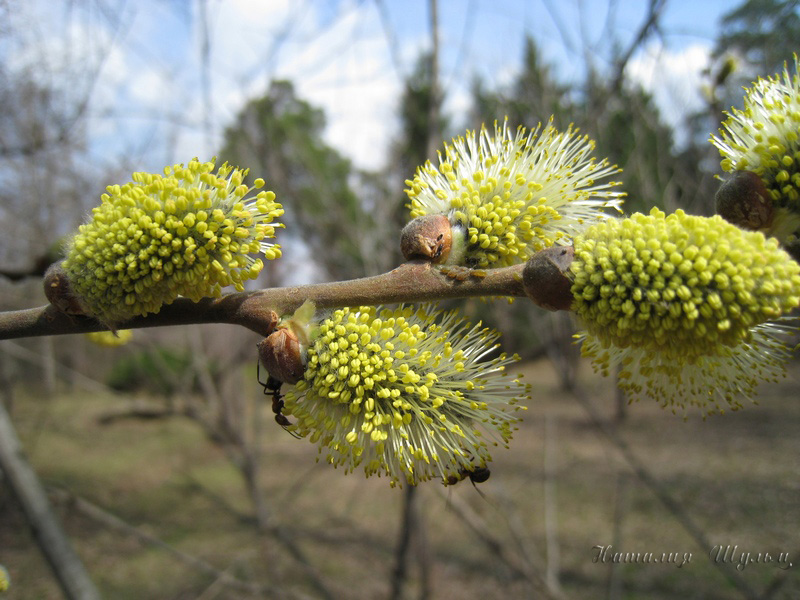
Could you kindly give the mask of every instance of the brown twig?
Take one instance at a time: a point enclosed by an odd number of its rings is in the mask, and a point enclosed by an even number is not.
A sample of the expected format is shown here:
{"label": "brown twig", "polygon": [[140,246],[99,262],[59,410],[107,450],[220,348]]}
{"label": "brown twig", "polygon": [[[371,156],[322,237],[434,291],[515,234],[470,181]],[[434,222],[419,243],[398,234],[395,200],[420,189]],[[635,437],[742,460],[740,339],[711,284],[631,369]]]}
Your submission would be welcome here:
{"label": "brown twig", "polygon": [[[412,261],[381,275],[347,281],[269,289],[231,294],[218,298],[206,298],[196,303],[182,297],[161,308],[160,312],[139,317],[117,324],[117,329],[125,329],[208,323],[222,323],[242,325],[266,337],[274,328],[278,314],[290,314],[306,300],[313,301],[319,310],[351,306],[433,301],[444,299],[484,296],[525,296],[521,280],[522,265],[489,270],[484,277],[470,277],[462,282],[448,277],[426,262]],[[82,333],[107,330],[106,326],[91,318],[66,315],[50,305],[38,308],[0,313],[0,339]]]}
{"label": "brown twig", "polygon": [[395,562],[391,576],[390,600],[400,600],[403,596],[403,590],[408,578],[408,569],[411,541],[417,526],[417,487],[409,485],[405,488],[403,504],[403,512],[401,524],[399,531],[397,547],[395,553]]}

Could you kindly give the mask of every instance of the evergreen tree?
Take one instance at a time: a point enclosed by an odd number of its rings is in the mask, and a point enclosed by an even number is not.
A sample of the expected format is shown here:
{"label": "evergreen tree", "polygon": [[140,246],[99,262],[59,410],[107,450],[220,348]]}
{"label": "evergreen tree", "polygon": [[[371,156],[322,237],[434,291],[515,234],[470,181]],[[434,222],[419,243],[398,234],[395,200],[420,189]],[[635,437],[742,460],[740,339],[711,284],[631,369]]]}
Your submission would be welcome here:
{"label": "evergreen tree", "polygon": [[357,179],[349,161],[322,140],[325,118],[323,112],[297,97],[292,84],[286,81],[274,81],[266,95],[247,104],[231,127],[226,130],[220,157],[234,164],[248,165],[252,176],[264,176],[270,189],[274,190],[286,210],[284,220],[295,231],[302,232],[302,239],[310,248],[315,262],[323,268],[330,277],[340,279],[363,275],[368,271],[364,256],[365,232],[375,231],[375,225],[371,216],[365,211],[350,184]]}
{"label": "evergreen tree", "polygon": [[734,53],[743,58],[752,66],[758,75],[766,76],[781,71],[785,62],[791,66],[793,53],[797,53],[800,36],[800,0],[746,0],[742,4],[724,15],[721,22],[722,30],[715,49],[715,56],[721,56],[727,53]]}
{"label": "evergreen tree", "polygon": [[[399,230],[408,220],[407,198],[403,192],[404,180],[412,178],[417,168],[433,157],[428,156],[428,149],[431,144],[435,148],[440,148],[448,121],[441,111],[443,98],[435,91],[432,55],[428,51],[420,55],[411,74],[404,83],[403,90],[398,109],[400,123],[398,136],[390,150],[390,164],[388,168],[388,179],[392,182],[391,189],[396,190],[393,203],[395,207],[394,222]],[[430,123],[430,117],[432,113],[438,115],[438,122]],[[438,110],[431,111],[432,103],[437,103]]]}
{"label": "evergreen tree", "polygon": [[716,42],[712,56],[713,62],[706,72],[708,79],[706,90],[708,107],[706,112],[691,116],[694,131],[703,141],[707,140],[708,130],[716,131],[725,119],[725,112],[732,106],[742,108],[742,88],[748,86],[758,77],[765,77],[782,71],[785,65],[793,71],[793,54],[798,51],[797,43],[800,38],[800,0],[745,0],[742,4],[725,14],[721,20],[719,37]]}
{"label": "evergreen tree", "polygon": [[507,117],[512,126],[522,125],[531,128],[540,123],[547,123],[552,116],[555,126],[563,129],[567,127],[572,120],[573,108],[569,99],[570,88],[555,81],[552,77],[550,67],[542,61],[540,52],[533,38],[528,36],[525,41],[522,65],[519,75],[508,90],[488,90],[482,81],[477,79],[473,85],[473,111],[471,127],[480,127],[481,122],[489,124],[495,120],[501,120]]}
{"label": "evergreen tree", "polygon": [[625,213],[646,212],[654,206],[670,210],[681,207],[696,213],[709,213],[712,209],[713,190],[706,188],[710,181],[700,171],[698,148],[690,143],[681,151],[675,150],[673,130],[662,121],[651,95],[641,88],[624,85],[614,92],[603,85],[599,77],[590,77],[587,86],[585,106],[595,107],[595,111],[586,113],[576,119],[597,143],[596,156],[605,158],[622,168],[621,178],[626,195]]}

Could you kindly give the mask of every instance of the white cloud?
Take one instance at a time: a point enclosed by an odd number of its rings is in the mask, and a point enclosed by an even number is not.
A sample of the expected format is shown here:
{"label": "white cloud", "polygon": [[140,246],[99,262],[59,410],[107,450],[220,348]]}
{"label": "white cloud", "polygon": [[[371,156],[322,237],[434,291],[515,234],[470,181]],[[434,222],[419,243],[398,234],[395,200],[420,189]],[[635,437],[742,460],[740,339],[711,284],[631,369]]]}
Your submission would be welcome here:
{"label": "white cloud", "polygon": [[685,141],[684,125],[686,116],[702,109],[704,105],[701,89],[703,82],[702,71],[709,65],[711,48],[706,44],[694,44],[677,51],[671,51],[657,43],[648,46],[645,51],[632,59],[627,65],[626,74],[632,81],[651,93],[664,121],[675,128],[678,146]]}
{"label": "white cloud", "polygon": [[[391,67],[390,58],[374,6],[370,4],[343,4],[330,22],[323,22],[317,3],[305,3],[301,12],[287,0],[272,2],[238,0],[209,16],[211,25],[210,31],[212,84],[215,130],[214,145],[220,145],[223,128],[232,121],[247,101],[266,92],[270,81],[279,78],[293,81],[298,96],[323,110],[327,116],[326,141],[362,168],[378,168],[383,166],[390,134],[395,117],[394,104],[400,89],[399,79]],[[210,154],[217,148],[205,148],[203,137],[187,129],[177,142],[181,153]],[[200,125],[202,113],[202,97],[196,92],[184,112]],[[194,69],[199,69],[198,52],[194,51]],[[199,49],[199,39],[193,42]],[[196,80],[192,89],[198,90]],[[197,148],[198,140],[204,148]]]}
{"label": "white cloud", "polygon": [[353,160],[359,167],[376,168],[383,166],[389,133],[395,117],[395,102],[399,95],[401,83],[391,67],[384,39],[379,33],[374,13],[368,10],[360,10],[347,16],[329,30],[295,60],[289,60],[278,74],[294,80],[299,95],[325,110],[329,125],[326,132],[327,141]]}
{"label": "white cloud", "polygon": [[[68,5],[40,0],[19,4],[12,27],[27,43],[7,54],[7,65],[40,64],[44,54],[48,67],[41,71],[42,78],[52,73],[75,88],[75,78],[63,77],[60,67],[76,70],[90,58],[105,61],[92,98],[92,112],[103,114],[102,122],[93,125],[106,141],[116,135],[152,136],[153,150],[159,155],[172,149],[177,160],[193,155],[208,156],[218,149],[221,134],[247,101],[264,93],[273,78],[292,79],[300,96],[324,110],[328,118],[327,141],[363,168],[378,168],[384,164],[388,143],[397,129],[397,105],[404,81],[430,37],[424,22],[425,2],[389,3],[402,74],[394,64],[376,3],[349,0],[329,4],[326,0],[230,0],[207,3],[214,132],[210,139],[203,131],[204,113],[200,66],[201,26],[196,3],[168,3],[152,0],[117,5],[120,14],[107,15],[88,4],[69,11]],[[519,68],[519,47],[525,23],[520,14],[540,18],[539,12],[526,13],[518,7],[504,12],[478,7],[472,22],[463,16],[466,5],[455,3],[442,8],[442,75],[447,86],[446,107],[457,125],[470,106],[472,74],[482,73],[491,87],[507,82]],[[702,106],[699,90],[700,72],[708,60],[708,46],[694,45],[677,52],[653,44],[629,63],[627,75],[652,92],[667,122],[679,126],[685,114]],[[134,147],[145,142],[126,140],[119,147]],[[496,44],[499,31],[505,43]]]}
{"label": "white cloud", "polygon": [[24,12],[17,16],[17,27],[23,26],[23,31],[18,33],[13,47],[6,60],[7,69],[14,73],[27,75],[44,87],[70,93],[80,93],[93,84],[94,70],[99,65],[114,58],[111,37],[105,29],[94,23],[73,19],[61,24],[60,29],[53,31],[47,18]]}

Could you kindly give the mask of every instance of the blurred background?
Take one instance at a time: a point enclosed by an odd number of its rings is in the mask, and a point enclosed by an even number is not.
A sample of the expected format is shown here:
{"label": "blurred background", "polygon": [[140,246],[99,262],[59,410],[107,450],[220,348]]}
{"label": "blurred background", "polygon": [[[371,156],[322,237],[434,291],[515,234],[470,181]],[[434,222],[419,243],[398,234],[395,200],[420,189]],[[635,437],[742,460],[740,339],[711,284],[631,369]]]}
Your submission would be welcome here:
{"label": "blurred background", "polygon": [[[446,489],[432,481],[412,493],[316,464],[316,447],[287,435],[272,419],[271,404],[256,381],[256,334],[223,325],[138,331],[126,346],[103,349],[82,336],[0,341],[0,389],[26,450],[80,555],[104,596],[116,598],[793,598],[800,596],[800,451],[797,364],[785,381],[763,388],[758,406],[703,422],[695,414],[686,422],[649,404],[628,406],[612,380],[593,374],[572,344],[573,325],[567,316],[545,314],[526,303],[499,300],[449,303],[503,332],[503,350],[521,355],[520,370],[533,385],[532,402],[510,451],[496,453],[490,480],[476,489],[467,481]],[[787,0],[691,1],[280,0],[0,1],[0,310],[42,306],[41,274],[59,255],[65,237],[83,222],[107,185],[129,181],[131,172],[217,156],[263,177],[285,207],[282,260],[269,263],[251,288],[308,283],[377,274],[399,264],[398,232],[408,217],[403,183],[450,138],[507,116],[511,125],[574,124],[596,141],[596,155],[622,167],[627,212],[682,208],[695,214],[712,214],[720,157],[707,140],[755,77],[778,73],[800,48],[800,2]],[[0,477],[0,562],[12,575],[8,598],[59,598],[60,592],[25,525],[24,516]],[[597,544],[629,552],[693,554],[687,565],[596,563]],[[750,552],[790,553],[796,566],[718,564],[708,554],[721,543]]]}

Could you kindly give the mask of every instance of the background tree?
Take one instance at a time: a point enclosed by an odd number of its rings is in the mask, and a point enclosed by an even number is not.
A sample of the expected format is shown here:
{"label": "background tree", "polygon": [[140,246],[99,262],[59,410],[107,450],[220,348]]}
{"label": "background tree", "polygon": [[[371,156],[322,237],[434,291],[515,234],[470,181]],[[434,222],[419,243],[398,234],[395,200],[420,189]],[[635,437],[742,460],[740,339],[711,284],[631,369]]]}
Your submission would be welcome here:
{"label": "background tree", "polygon": [[[40,366],[20,367],[39,353],[38,340],[2,342],[2,363],[5,394],[18,393],[13,416],[25,447],[59,507],[68,531],[102,590],[112,595],[219,597],[295,597],[343,595],[371,598],[386,594],[398,539],[396,523],[402,497],[359,477],[313,465],[315,448],[295,441],[274,423],[270,400],[255,383],[254,334],[239,327],[207,326],[140,331],[133,350],[90,350],[71,372],[59,364],[53,374],[80,382],[75,394],[43,393]],[[503,344],[527,358],[547,352],[556,363],[532,362],[520,366],[535,387],[533,402],[511,451],[498,456],[486,502],[468,483],[445,490],[432,484],[417,490],[425,503],[430,554],[414,556],[429,564],[431,595],[551,597],[541,574],[546,549],[549,574],[565,591],[552,597],[596,597],[608,590],[609,599],[631,593],[656,598],[714,595],[726,583],[751,598],[752,568],[743,577],[700,560],[676,580],[661,569],[638,569],[635,578],[618,565],[594,565],[586,550],[611,531],[615,549],[651,536],[657,545],[708,554],[701,530],[723,528],[762,547],[777,543],[797,520],[797,508],[784,488],[791,475],[783,458],[798,453],[792,428],[795,388],[791,383],[767,390],[757,416],[750,410],[708,423],[666,423],[658,408],[639,405],[620,439],[589,406],[610,396],[613,384],[583,371],[578,381],[562,357],[572,349],[568,319],[535,311],[525,302],[468,302],[464,311],[504,329]],[[250,167],[253,176],[263,176],[288,210],[280,241],[292,243],[265,286],[282,279],[287,265],[304,264],[304,279],[323,280],[384,271],[398,264],[397,231],[407,217],[402,183],[429,155],[419,151],[424,130],[437,123],[440,140],[511,114],[513,124],[532,126],[554,114],[559,129],[573,122],[599,142],[595,153],[624,167],[629,210],[645,210],[651,204],[708,213],[710,195],[702,187],[720,162],[705,145],[710,127],[702,127],[689,145],[674,146],[674,131],[658,116],[653,99],[628,78],[621,59],[577,51],[574,63],[586,62],[585,76],[563,83],[530,36],[525,43],[523,68],[508,86],[495,87],[475,77],[472,115],[452,129],[431,80],[436,70],[423,51],[401,88],[400,133],[385,173],[361,173],[324,141],[325,114],[284,82],[274,82],[230,124],[220,157]],[[33,250],[50,243],[51,226],[73,228],[106,183],[127,181],[131,161],[115,156],[106,161],[121,172],[96,178],[98,161],[84,156],[86,125],[50,90],[50,109],[30,91],[14,99],[15,83],[10,82],[1,118],[28,119],[31,125],[19,139],[3,135],[4,148],[51,146],[47,161],[15,152],[5,173],[33,176],[33,182],[1,186],[0,210],[5,234],[0,251],[24,267],[33,263]],[[113,395],[85,375],[103,379],[105,365],[140,351],[157,357],[174,347],[182,359],[179,372],[169,373],[173,395],[165,401],[140,387],[126,395]],[[0,550],[0,561],[11,568],[19,593],[56,595],[43,566],[34,562],[23,522],[0,479]],[[1,299],[9,305],[42,304],[40,284],[3,286]],[[776,571],[777,576],[756,586],[789,598],[797,588],[797,573]],[[81,338],[45,338],[70,358],[86,351]],[[177,117],[163,111],[173,133],[193,127],[191,110]],[[146,142],[134,170],[159,153],[160,134]],[[751,450],[730,470],[731,439]],[[67,131],[77,157],[64,161],[60,132]],[[687,480],[701,482],[695,503],[685,504]],[[189,33],[196,33],[192,7],[178,9]],[[591,386],[592,394],[554,390],[575,382]],[[207,28],[204,37],[205,56],[214,56],[216,41]],[[277,34],[266,63],[275,63],[284,41]],[[34,231],[26,225],[32,211],[47,223]],[[159,416],[136,417],[136,410],[154,405]],[[300,28],[299,17],[286,23],[281,36]],[[191,154],[173,155],[173,146],[164,162],[186,161]],[[103,569],[112,555],[125,569]],[[418,584],[413,572],[406,580],[406,591]],[[215,104],[209,77],[206,106]],[[0,36],[5,35],[8,21],[0,17]],[[356,12],[385,1],[351,7]],[[615,47],[615,31],[603,38]],[[0,16],[14,5],[0,3]],[[302,246],[309,253],[293,263]],[[192,71],[183,61],[174,70]],[[775,501],[763,503],[765,489]],[[434,104],[440,117],[429,118]]]}
{"label": "background tree", "polygon": [[[438,86],[434,86],[433,58],[431,52],[423,52],[417,58],[412,71],[403,83],[403,91],[398,101],[397,114],[399,121],[399,131],[390,148],[390,156],[385,172],[387,180],[391,182],[392,195],[390,202],[393,207],[392,222],[398,232],[408,220],[407,197],[402,191],[405,186],[405,180],[412,178],[417,168],[430,159],[435,162],[436,157],[428,153],[431,147],[439,151],[449,125],[449,119],[443,112],[443,95],[437,92]],[[436,115],[436,122],[431,122],[431,114]]]}
{"label": "background tree", "polygon": [[473,89],[473,127],[479,127],[481,123],[490,124],[492,120],[508,117],[509,121],[514,127],[521,125],[531,129],[539,123],[547,123],[552,116],[554,125],[560,129],[565,129],[573,119],[574,110],[570,93],[570,86],[558,82],[553,76],[551,67],[545,63],[535,40],[529,35],[525,40],[520,71],[507,90],[487,90],[479,81]]}
{"label": "background tree", "polygon": [[[270,188],[283,200],[286,212],[284,219],[290,231],[303,232],[301,242],[308,247],[314,262],[322,268],[327,278],[342,279],[364,275],[384,266],[388,253],[379,249],[387,247],[381,240],[383,228],[380,210],[376,203],[366,204],[356,192],[374,190],[377,183],[373,177],[353,171],[349,161],[323,141],[325,118],[323,112],[296,96],[293,85],[286,81],[274,81],[264,96],[248,103],[231,126],[226,129],[220,156],[232,164],[248,165],[254,177],[258,172],[268,174]],[[364,194],[374,199],[378,193]]]}
{"label": "background tree", "polygon": [[721,20],[721,32],[716,42],[714,54],[718,58],[730,52],[748,62],[748,67],[745,71],[749,79],[753,73],[776,73],[781,71],[785,63],[792,63],[792,54],[797,52],[797,42],[800,37],[800,2],[796,0],[747,0],[723,16]]}

